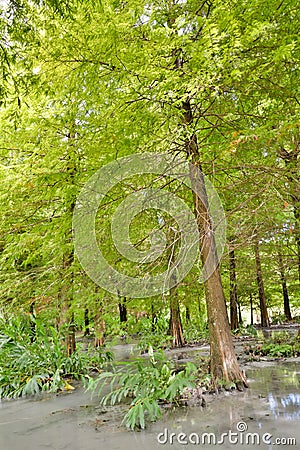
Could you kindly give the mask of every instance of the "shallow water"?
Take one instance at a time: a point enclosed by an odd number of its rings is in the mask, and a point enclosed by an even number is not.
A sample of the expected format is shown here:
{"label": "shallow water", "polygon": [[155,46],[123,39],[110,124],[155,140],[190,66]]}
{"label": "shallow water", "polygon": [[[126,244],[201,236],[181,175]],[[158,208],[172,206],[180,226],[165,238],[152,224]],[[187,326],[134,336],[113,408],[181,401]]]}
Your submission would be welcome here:
{"label": "shallow water", "polygon": [[[45,395],[41,398],[0,402],[0,450],[29,450],[51,449],[94,450],[98,449],[113,450],[123,449],[144,450],[162,448],[207,448],[218,447],[228,449],[241,448],[262,449],[277,449],[282,446],[269,444],[279,438],[293,438],[297,440],[298,445],[282,445],[288,448],[300,448],[300,366],[299,362],[279,364],[273,363],[261,368],[261,363],[252,364],[247,370],[250,388],[241,393],[223,394],[204,408],[199,407],[181,408],[167,413],[162,421],[150,425],[147,430],[140,432],[128,432],[120,425],[123,411],[122,407],[97,408],[97,398],[91,399],[80,386],[74,391],[57,395]],[[250,442],[247,446],[242,440]],[[159,443],[157,437],[161,433]],[[268,438],[267,433],[273,436]]]}

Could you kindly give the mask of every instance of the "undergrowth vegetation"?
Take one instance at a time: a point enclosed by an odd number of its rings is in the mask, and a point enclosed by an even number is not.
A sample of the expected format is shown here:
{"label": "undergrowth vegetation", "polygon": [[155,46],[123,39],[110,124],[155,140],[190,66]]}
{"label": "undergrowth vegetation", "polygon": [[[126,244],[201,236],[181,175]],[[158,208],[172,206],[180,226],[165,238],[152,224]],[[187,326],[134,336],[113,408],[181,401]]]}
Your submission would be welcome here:
{"label": "undergrowth vegetation", "polygon": [[131,429],[138,428],[145,428],[146,420],[154,421],[161,417],[161,411],[159,403],[178,403],[180,399],[180,395],[184,392],[185,388],[195,388],[197,376],[197,367],[192,363],[188,362],[182,370],[176,372],[173,361],[167,360],[163,352],[154,352],[151,346],[148,353],[150,358],[139,358],[127,363],[123,363],[119,368],[115,366],[114,370],[101,373],[97,378],[88,377],[87,388],[93,395],[96,390],[100,398],[104,386],[110,383],[110,392],[101,398],[100,404],[104,406],[108,403],[111,405],[129,400],[129,406],[123,420],[127,427]]}
{"label": "undergrowth vegetation", "polygon": [[40,322],[35,325],[34,332],[27,321],[18,318],[5,321],[1,319],[0,348],[0,398],[10,398],[36,394],[41,391],[55,392],[61,389],[73,389],[67,381],[71,379],[79,379],[93,369],[99,370],[107,362],[112,360],[112,353],[99,350],[89,349],[84,352],[80,348],[70,356],[66,355],[65,347],[62,343],[62,338],[54,327],[45,328]]}
{"label": "undergrowth vegetation", "polygon": [[300,355],[300,343],[297,337],[293,337],[288,333],[277,333],[272,337],[268,339],[262,343],[256,343],[252,345],[248,345],[244,347],[245,352],[247,355],[251,354],[254,356],[284,357],[296,357]]}

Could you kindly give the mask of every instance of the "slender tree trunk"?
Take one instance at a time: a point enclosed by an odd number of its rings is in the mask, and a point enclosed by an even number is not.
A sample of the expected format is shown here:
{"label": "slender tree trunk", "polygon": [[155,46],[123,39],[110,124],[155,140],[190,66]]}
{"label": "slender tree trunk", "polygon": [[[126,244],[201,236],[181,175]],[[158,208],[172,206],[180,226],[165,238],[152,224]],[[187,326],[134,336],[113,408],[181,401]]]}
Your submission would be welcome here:
{"label": "slender tree trunk", "polygon": [[169,334],[173,337],[172,343],[173,347],[182,347],[185,343],[184,339],[181,319],[179,301],[176,292],[176,288],[172,288],[170,291],[170,311]]}
{"label": "slender tree trunk", "polygon": [[89,312],[88,308],[86,308],[84,314],[84,328],[85,326],[84,332],[84,336],[86,336],[90,335],[89,322],[90,324],[89,317]]}
{"label": "slender tree trunk", "polygon": [[[224,380],[227,382],[235,382],[240,389],[242,385],[247,386],[247,381],[245,375],[240,369],[235,352],[227,313],[225,297],[222,284],[219,263],[217,254],[213,227],[209,209],[209,205],[205,183],[201,165],[197,136],[193,133],[187,143],[187,153],[191,155],[192,165],[190,174],[192,186],[196,187],[196,192],[201,192],[200,196],[194,194],[195,215],[200,235],[200,243],[201,257],[204,269],[205,289],[209,331],[210,337],[210,370],[216,385],[218,380]],[[193,115],[190,101],[188,100],[183,103],[184,123],[190,125],[193,121]]]}
{"label": "slender tree trunk", "polygon": [[297,207],[294,208],[295,226],[295,237],[297,252],[298,275],[298,280],[300,285],[300,197],[299,195],[298,200]]}
{"label": "slender tree trunk", "polygon": [[238,314],[237,293],[236,276],[236,272],[235,253],[233,248],[232,247],[229,253],[229,259],[230,281],[230,318],[231,330],[234,330],[238,328]]}
{"label": "slender tree trunk", "polygon": [[59,298],[60,311],[59,328],[60,330],[63,329],[65,334],[65,342],[66,352],[68,356],[72,355],[76,349],[75,333],[74,318],[74,314],[69,311],[73,293],[73,275],[71,270],[71,266],[73,262],[74,258],[74,252],[70,250],[70,253],[63,256],[63,266],[61,281],[61,285],[58,296]]}
{"label": "slender tree trunk", "polygon": [[170,290],[170,310],[169,333],[173,339],[172,341],[173,347],[181,347],[185,344],[182,325],[179,302],[177,294],[177,281],[174,263],[174,253],[177,239],[176,238],[176,233],[171,232],[170,236],[170,240],[174,239],[170,246],[170,251],[169,264],[172,271],[171,275],[173,287]]}
{"label": "slender tree trunk", "polygon": [[124,297],[122,301],[119,302],[118,307],[119,305],[119,310],[120,322],[122,323],[126,323],[127,321],[127,310],[126,301],[126,297]]}
{"label": "slender tree trunk", "polygon": [[256,272],[258,289],[260,305],[261,319],[261,326],[264,327],[269,327],[270,324],[267,310],[265,293],[264,289],[264,285],[261,266],[261,262],[259,250],[259,244],[258,239],[256,239],[255,244],[255,252],[256,268]]}
{"label": "slender tree trunk", "polygon": [[253,305],[253,302],[252,293],[250,293],[250,307],[251,321],[251,325],[255,324],[254,323]]}
{"label": "slender tree trunk", "polygon": [[278,253],[279,268],[281,280],[282,289],[284,302],[284,313],[287,320],[292,320],[292,316],[291,315],[289,299],[285,274],[285,273],[282,256],[280,250]]}
{"label": "slender tree trunk", "polygon": [[36,301],[32,301],[30,305],[30,333],[31,331],[30,339],[31,343],[35,342],[36,340],[36,315],[34,310],[35,302]]}
{"label": "slender tree trunk", "polygon": [[151,331],[154,332],[155,332],[155,330],[157,322],[157,318],[156,313],[155,311],[153,302],[152,301],[151,308]]}
{"label": "slender tree trunk", "polygon": [[76,184],[75,180],[77,159],[76,148],[76,135],[75,131],[76,125],[73,123],[67,137],[69,141],[69,146],[67,158],[66,177],[66,182],[73,191],[65,200],[65,216],[66,224],[69,224],[69,228],[65,234],[65,242],[69,247],[63,256],[62,266],[61,283],[59,294],[59,301],[61,308],[60,326],[67,327],[65,331],[65,343],[68,356],[70,356],[76,349],[74,314],[69,311],[73,297],[73,291],[74,275],[72,267],[74,260],[74,248],[72,245],[72,221],[76,198]]}
{"label": "slender tree trunk", "polygon": [[186,306],[186,312],[185,310],[186,314],[186,322],[189,323],[191,319],[190,316],[190,310],[189,306]]}
{"label": "slender tree trunk", "polygon": [[66,342],[67,352],[68,356],[72,355],[75,352],[76,348],[75,332],[74,313],[72,313],[67,335],[66,336]]}
{"label": "slender tree trunk", "polygon": [[297,256],[298,280],[300,285],[300,177],[299,166],[300,144],[300,140],[299,136],[295,136],[294,141],[294,146],[293,150],[289,151],[282,147],[280,148],[279,153],[280,157],[283,159],[288,170],[287,177],[290,183],[291,188],[290,193],[291,202],[293,207],[294,219],[294,232],[296,248]]}
{"label": "slender tree trunk", "polygon": [[238,304],[238,324],[241,325],[243,324],[243,321],[241,311],[241,307],[239,302]]}
{"label": "slender tree trunk", "polygon": [[106,327],[105,321],[103,318],[103,307],[101,303],[96,314],[94,321],[95,336],[94,343],[94,347],[99,347],[104,345],[105,340],[104,335]]}

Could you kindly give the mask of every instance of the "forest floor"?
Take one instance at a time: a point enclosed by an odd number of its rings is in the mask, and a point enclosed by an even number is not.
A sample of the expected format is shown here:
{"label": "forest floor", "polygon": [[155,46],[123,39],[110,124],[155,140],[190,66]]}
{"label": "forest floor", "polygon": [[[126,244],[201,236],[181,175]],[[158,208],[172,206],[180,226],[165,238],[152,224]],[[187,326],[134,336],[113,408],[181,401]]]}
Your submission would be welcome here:
{"label": "forest floor", "polygon": [[[256,338],[240,336],[234,338],[235,349],[241,365],[245,369],[250,387],[242,392],[224,390],[216,394],[205,393],[205,406],[196,402],[190,406],[163,408],[162,420],[149,425],[145,431],[129,432],[121,424],[127,405],[100,406],[96,394],[92,399],[79,382],[74,384],[75,390],[54,394],[46,393],[38,397],[4,402],[0,403],[0,447],[6,450],[75,449],[95,450],[105,448],[109,450],[150,450],[162,447],[157,438],[160,433],[184,433],[192,435],[204,433],[214,433],[217,437],[229,430],[237,431],[237,426],[242,423],[247,430],[257,434],[268,433],[276,437],[286,436],[294,438],[300,443],[300,357],[286,358],[255,357],[247,352],[251,345],[259,345],[263,338],[262,333]],[[177,349],[166,350],[166,355],[174,360],[176,364],[183,364],[190,360],[197,363],[197,358],[206,358],[209,353],[209,346],[205,343],[196,344]],[[132,357],[133,344],[120,343],[110,349],[116,348],[118,360],[127,360]],[[224,449],[243,448],[226,441],[222,447]],[[182,445],[168,442],[164,447],[180,449]],[[252,444],[251,448],[259,450],[263,444]],[[291,326],[291,334],[296,334],[297,326]],[[277,331],[286,331],[287,327],[276,327]],[[211,445],[203,445],[202,448],[211,448]],[[270,331],[275,331],[273,326]],[[195,446],[185,445],[190,448]]]}
{"label": "forest floor", "polygon": [[[223,390],[217,393],[202,392],[206,402],[199,403],[195,402],[188,406],[163,408],[163,419],[148,426],[146,430],[135,432],[129,432],[121,424],[127,405],[100,406],[96,394],[92,399],[79,382],[73,383],[75,391],[63,391],[57,394],[45,393],[35,398],[7,401],[0,403],[0,447],[6,450],[75,449],[94,450],[100,448],[119,450],[138,449],[148,450],[162,447],[156,439],[161,432],[177,433],[183,432],[187,434],[212,432],[219,436],[229,430],[237,431],[237,424],[243,423],[251,433],[269,433],[274,436],[295,437],[300,443],[300,429],[299,425],[300,415],[300,357],[274,357],[256,356],[249,352],[249,348],[260,344],[263,340],[263,333],[259,331],[259,335],[255,338],[247,336],[238,336],[233,339],[239,361],[249,380],[249,388],[242,392]],[[165,350],[167,358],[172,358],[175,364],[179,366],[189,361],[197,362],[207,360],[209,353],[208,343],[202,342],[177,349]],[[116,350],[116,359],[126,361],[134,356],[136,348],[133,344],[118,343],[109,349]],[[292,335],[297,335],[298,325],[270,327],[269,333],[287,331]],[[242,448],[226,441],[222,449]],[[172,445],[168,442],[165,448],[182,448],[179,444]],[[260,449],[260,445],[252,445],[252,449]]]}

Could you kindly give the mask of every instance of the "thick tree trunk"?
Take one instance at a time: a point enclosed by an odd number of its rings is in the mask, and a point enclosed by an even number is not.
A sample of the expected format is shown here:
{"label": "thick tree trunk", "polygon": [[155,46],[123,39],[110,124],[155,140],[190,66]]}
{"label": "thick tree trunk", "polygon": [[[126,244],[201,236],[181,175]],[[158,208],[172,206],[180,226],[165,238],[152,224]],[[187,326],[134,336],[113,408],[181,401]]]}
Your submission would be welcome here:
{"label": "thick tree trunk", "polygon": [[238,312],[237,295],[236,274],[235,253],[233,248],[229,252],[229,259],[230,281],[230,320],[231,330],[235,330],[239,327],[238,320]]}
{"label": "thick tree trunk", "polygon": [[261,321],[261,326],[264,327],[269,327],[270,324],[267,309],[266,302],[266,298],[264,289],[264,285],[261,266],[261,262],[259,250],[259,245],[258,238],[255,242],[255,251],[256,269],[256,273],[258,289],[260,305]]}
{"label": "thick tree trunk", "polygon": [[289,299],[285,274],[285,273],[282,256],[280,252],[278,252],[279,269],[280,273],[282,289],[284,302],[284,313],[287,320],[292,320],[292,315],[291,315]]}
{"label": "thick tree trunk", "polygon": [[[190,139],[187,143],[187,151],[190,156],[191,154],[192,164],[190,171],[190,176],[192,184],[200,196],[194,194],[195,215],[200,235],[200,243],[201,257],[203,265],[206,300],[210,341],[210,371],[217,386],[218,380],[222,380],[229,383],[234,382],[238,387],[247,386],[247,382],[245,374],[240,369],[235,352],[227,313],[225,297],[222,284],[219,263],[217,254],[213,227],[210,214],[207,194],[204,177],[201,165],[197,138],[195,134],[192,134]],[[191,124],[193,120],[193,116],[190,101],[183,102],[184,120],[187,125]]]}

